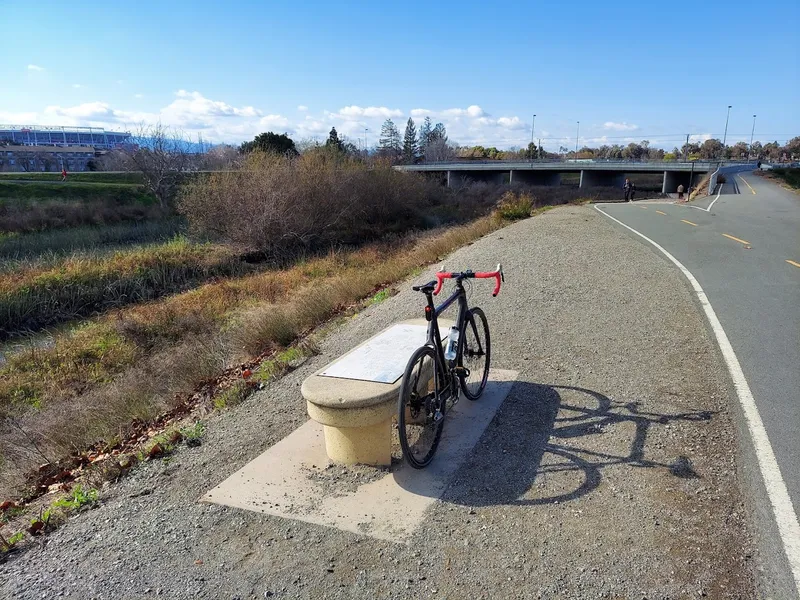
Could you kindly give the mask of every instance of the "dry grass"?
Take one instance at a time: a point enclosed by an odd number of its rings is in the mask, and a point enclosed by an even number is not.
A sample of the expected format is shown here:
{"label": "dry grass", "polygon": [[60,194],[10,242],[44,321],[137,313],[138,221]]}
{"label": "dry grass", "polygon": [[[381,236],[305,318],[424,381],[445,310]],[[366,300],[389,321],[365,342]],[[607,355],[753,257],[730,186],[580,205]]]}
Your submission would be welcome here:
{"label": "dry grass", "polygon": [[239,259],[238,255],[226,247],[207,244],[192,244],[181,236],[169,242],[145,246],[129,251],[120,251],[105,257],[75,257],[66,259],[55,267],[23,269],[0,273],[0,313],[2,320],[0,327],[0,339],[21,331],[34,331],[43,327],[104,311],[117,306],[141,302],[176,292],[213,277],[238,275],[253,269]]}
{"label": "dry grass", "polygon": [[12,356],[0,370],[0,411],[3,415],[0,443],[3,462],[0,466],[0,493],[19,489],[23,473],[42,462],[102,440],[111,441],[123,435],[128,425],[135,420],[150,420],[179,402],[190,392],[241,360],[280,349],[344,308],[372,295],[375,289],[402,278],[420,266],[435,262],[451,251],[500,227],[503,221],[485,217],[467,225],[403,239],[350,252],[334,253],[286,269],[213,284],[156,302],[121,310],[59,337],[51,349],[33,348]]}
{"label": "dry grass", "polygon": [[89,225],[111,224],[129,221],[157,220],[173,215],[156,205],[134,202],[119,205],[99,200],[76,201],[52,199],[39,201],[19,202],[5,200],[0,203],[0,231],[22,233]]}
{"label": "dry grass", "polygon": [[714,173],[710,172],[704,175],[697,186],[692,192],[688,200],[693,200],[697,198],[701,198],[707,196],[709,193],[709,187],[711,176]]}

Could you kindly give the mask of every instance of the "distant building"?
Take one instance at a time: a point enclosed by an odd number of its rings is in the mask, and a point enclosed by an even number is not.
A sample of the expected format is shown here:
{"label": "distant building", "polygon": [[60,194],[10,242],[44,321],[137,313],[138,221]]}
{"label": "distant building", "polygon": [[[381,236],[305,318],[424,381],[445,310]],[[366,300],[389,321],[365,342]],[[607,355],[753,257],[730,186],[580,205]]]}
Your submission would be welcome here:
{"label": "distant building", "polygon": [[89,170],[91,161],[113,149],[131,147],[131,133],[108,131],[102,128],[86,127],[28,126],[0,125],[0,171],[59,171],[64,168],[71,172]]}

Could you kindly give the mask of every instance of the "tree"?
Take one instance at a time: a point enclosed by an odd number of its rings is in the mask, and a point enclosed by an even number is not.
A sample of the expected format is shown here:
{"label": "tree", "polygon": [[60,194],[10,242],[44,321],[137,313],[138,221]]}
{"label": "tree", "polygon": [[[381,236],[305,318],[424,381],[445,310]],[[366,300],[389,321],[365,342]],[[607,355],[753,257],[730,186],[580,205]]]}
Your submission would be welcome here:
{"label": "tree", "polygon": [[429,142],[426,153],[425,160],[431,162],[443,162],[453,160],[456,158],[455,150],[448,144],[446,140],[436,139]]}
{"label": "tree", "polygon": [[429,144],[440,140],[447,144],[448,139],[445,127],[442,123],[437,123],[431,131],[429,138]]}
{"label": "tree", "polygon": [[391,119],[390,117],[383,123],[379,139],[378,153],[383,156],[392,159],[398,158],[402,152],[402,148],[399,131]]}
{"label": "tree", "polygon": [[712,159],[721,157],[723,154],[723,146],[720,140],[713,138],[705,140],[700,147],[700,157],[704,159]]}
{"label": "tree", "polygon": [[787,142],[785,146],[785,150],[790,159],[794,160],[796,157],[800,157],[800,136],[793,138]]}
{"label": "tree", "polygon": [[419,144],[418,146],[420,155],[425,159],[426,153],[426,149],[429,143],[432,130],[432,123],[430,117],[426,116],[420,129],[419,134]]}
{"label": "tree", "polygon": [[748,144],[742,141],[739,141],[735,145],[726,147],[726,157],[732,159],[736,160],[748,157]]}
{"label": "tree", "polygon": [[270,153],[296,155],[298,154],[294,141],[285,134],[278,134],[271,132],[266,132],[256,136],[253,141],[243,143],[240,148],[242,153],[247,153],[255,151],[260,151]]}
{"label": "tree", "polygon": [[142,173],[145,188],[155,196],[162,207],[166,207],[172,199],[182,176],[189,164],[190,156],[188,143],[182,133],[158,124],[151,126],[141,126],[131,139],[132,143],[126,148],[122,150],[124,170]]}
{"label": "tree", "polygon": [[407,164],[413,164],[416,160],[418,156],[418,145],[416,128],[413,120],[409,118],[406,125],[403,142],[403,150],[402,148],[403,161]]}
{"label": "tree", "polygon": [[339,137],[335,127],[332,127],[331,131],[330,131],[328,140],[327,140],[325,145],[327,148],[331,148],[338,151],[342,151],[344,150],[342,141]]}
{"label": "tree", "polygon": [[[203,170],[215,171],[220,170],[230,170],[238,167],[242,159],[242,154],[236,147],[226,144],[221,144],[211,148],[201,157],[200,166]],[[255,143],[253,142],[246,142],[249,144]]]}

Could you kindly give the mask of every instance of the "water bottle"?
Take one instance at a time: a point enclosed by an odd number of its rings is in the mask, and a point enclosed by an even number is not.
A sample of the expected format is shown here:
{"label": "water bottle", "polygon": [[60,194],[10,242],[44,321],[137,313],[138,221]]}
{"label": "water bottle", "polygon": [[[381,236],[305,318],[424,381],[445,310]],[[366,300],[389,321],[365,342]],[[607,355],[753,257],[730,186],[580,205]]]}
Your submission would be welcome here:
{"label": "water bottle", "polygon": [[458,343],[459,335],[459,331],[457,327],[451,327],[448,338],[445,351],[445,358],[448,360],[455,360],[457,352]]}

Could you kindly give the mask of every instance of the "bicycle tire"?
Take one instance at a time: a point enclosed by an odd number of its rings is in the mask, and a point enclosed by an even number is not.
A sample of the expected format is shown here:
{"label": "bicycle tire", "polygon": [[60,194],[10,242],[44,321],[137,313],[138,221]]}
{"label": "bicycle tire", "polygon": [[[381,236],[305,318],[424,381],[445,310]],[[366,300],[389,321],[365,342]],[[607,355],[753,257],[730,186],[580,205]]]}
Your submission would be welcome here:
{"label": "bicycle tire", "polygon": [[[428,465],[432,460],[440,441],[445,418],[446,403],[442,395],[442,373],[437,356],[433,348],[427,345],[418,348],[410,358],[403,376],[398,403],[398,435],[403,455],[410,466],[419,470]],[[433,411],[438,406],[440,416],[437,422]],[[421,397],[419,392],[424,390],[425,394]],[[433,383],[431,390],[431,379]]]}
{"label": "bicycle tire", "polygon": [[[468,399],[474,401],[480,397],[485,389],[488,379],[491,355],[491,346],[488,322],[484,313],[480,308],[474,307],[468,312],[464,325],[464,329],[461,334],[464,340],[462,351],[459,357],[458,367],[466,367],[470,371],[469,380],[463,375],[459,375],[459,379],[461,390]],[[479,379],[473,378],[476,370],[481,374]],[[484,336],[483,340],[479,339],[482,332]],[[465,365],[465,358],[469,361]]]}

